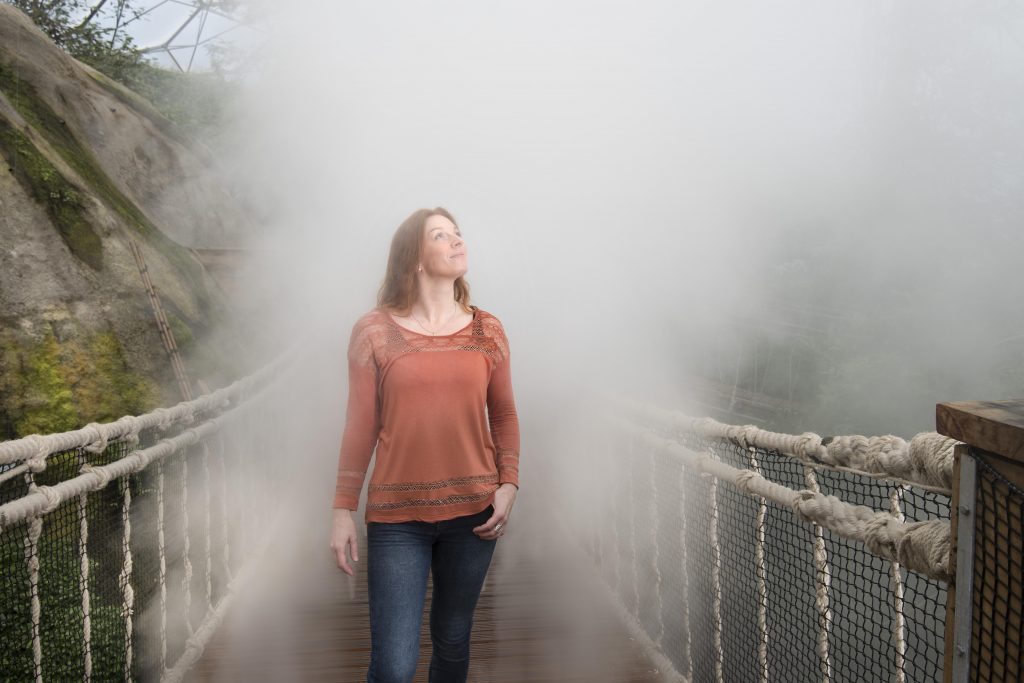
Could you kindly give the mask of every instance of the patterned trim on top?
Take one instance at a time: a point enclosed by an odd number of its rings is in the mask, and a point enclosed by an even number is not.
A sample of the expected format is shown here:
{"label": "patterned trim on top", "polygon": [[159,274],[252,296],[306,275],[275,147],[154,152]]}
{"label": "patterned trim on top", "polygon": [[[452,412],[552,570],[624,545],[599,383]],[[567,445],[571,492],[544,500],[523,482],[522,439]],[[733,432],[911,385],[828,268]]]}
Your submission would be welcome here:
{"label": "patterned trim on top", "polygon": [[439,507],[454,504],[474,502],[486,499],[493,495],[493,491],[486,491],[475,494],[457,495],[450,496],[440,499],[417,499],[392,502],[372,503],[368,503],[367,510],[380,511],[387,511],[410,507]]}
{"label": "patterned trim on top", "polygon": [[508,342],[500,322],[497,318],[479,309],[475,309],[473,321],[465,328],[453,334],[436,337],[422,335],[406,330],[395,323],[389,314],[378,308],[361,317],[354,326],[349,347],[349,359],[365,368],[375,364],[378,370],[385,367],[393,360],[406,353],[456,350],[484,353],[495,365],[504,362],[508,359]]}
{"label": "patterned trim on top", "polygon": [[371,485],[368,490],[375,492],[414,491],[423,491],[436,490],[453,486],[482,483],[483,484],[498,483],[498,473],[482,475],[469,476],[430,482],[411,482],[388,484]]}
{"label": "patterned trim on top", "polygon": [[343,469],[339,469],[339,476],[343,476],[361,478],[365,477],[365,471]]}

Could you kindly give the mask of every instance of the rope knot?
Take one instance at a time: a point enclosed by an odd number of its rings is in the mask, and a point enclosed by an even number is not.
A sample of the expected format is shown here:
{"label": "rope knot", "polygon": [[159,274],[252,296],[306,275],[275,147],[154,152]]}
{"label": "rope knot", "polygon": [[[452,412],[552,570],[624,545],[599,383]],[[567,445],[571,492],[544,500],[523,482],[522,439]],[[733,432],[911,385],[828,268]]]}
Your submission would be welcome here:
{"label": "rope knot", "polygon": [[175,422],[173,414],[171,410],[166,408],[161,407],[154,410],[152,414],[156,417],[157,421],[156,428],[160,431],[167,431]]}
{"label": "rope knot", "polygon": [[911,441],[909,447],[909,458],[915,469],[924,475],[928,483],[949,488],[952,484],[953,454],[957,441],[934,432],[917,434]]}
{"label": "rope knot", "polygon": [[193,444],[199,443],[201,440],[201,436],[199,432],[194,428],[189,428],[182,433],[189,435],[188,436],[189,441]]}
{"label": "rope knot", "polygon": [[127,430],[122,438],[123,442],[131,446],[136,445],[140,439],[139,435],[143,425],[141,421],[137,416],[131,415],[126,415],[117,421],[126,425]]}
{"label": "rope knot", "polygon": [[745,425],[740,427],[736,435],[736,440],[738,444],[745,449],[749,449],[755,446],[760,432],[761,430],[755,426],[751,425]]}
{"label": "rope knot", "polygon": [[98,480],[99,485],[103,487],[107,486],[113,477],[107,468],[86,463],[81,468],[81,472],[93,474]]}
{"label": "rope knot", "polygon": [[62,502],[62,497],[50,486],[36,486],[35,490],[40,493],[46,498],[46,502],[43,507],[40,514],[46,514],[51,512],[57,508]]}
{"label": "rope knot", "polygon": [[108,443],[108,438],[106,430],[103,426],[98,423],[93,422],[86,425],[82,431],[92,431],[95,435],[89,443],[84,446],[85,450],[91,453],[101,453],[106,450]]}
{"label": "rope knot", "polygon": [[892,531],[892,526],[898,523],[889,515],[880,514],[866,521],[864,527],[864,543],[874,554],[891,559],[897,559],[897,546],[896,539]]}
{"label": "rope knot", "polygon": [[752,487],[752,483],[756,480],[760,480],[761,476],[753,470],[741,470],[736,475],[734,485],[741,491],[749,495],[753,494]]}
{"label": "rope knot", "polygon": [[821,501],[823,497],[809,490],[804,489],[794,492],[791,504],[798,517],[807,522],[817,522],[821,515],[819,511]]}
{"label": "rope knot", "polygon": [[45,470],[47,465],[46,459],[50,454],[50,449],[44,437],[40,435],[31,435],[26,438],[35,449],[35,453],[26,459],[25,464],[31,473],[36,474]]}
{"label": "rope knot", "polygon": [[33,457],[33,458],[26,460],[25,463],[29,471],[35,474],[41,473],[45,470],[47,465],[45,457]]}
{"label": "rope knot", "polygon": [[806,459],[816,462],[821,462],[825,456],[827,451],[823,445],[821,436],[815,433],[810,432],[806,432],[796,436],[796,453]]}
{"label": "rope knot", "polygon": [[691,431],[702,435],[707,436],[711,427],[717,422],[710,417],[704,417],[702,418],[698,418],[691,420],[689,428],[685,431]]}

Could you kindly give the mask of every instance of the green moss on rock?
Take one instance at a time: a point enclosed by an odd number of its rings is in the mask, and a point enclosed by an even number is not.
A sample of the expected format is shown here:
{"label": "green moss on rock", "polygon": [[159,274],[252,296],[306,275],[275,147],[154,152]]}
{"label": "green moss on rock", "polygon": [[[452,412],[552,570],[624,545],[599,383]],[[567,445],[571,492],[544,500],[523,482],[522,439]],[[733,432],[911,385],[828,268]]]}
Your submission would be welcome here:
{"label": "green moss on rock", "polygon": [[127,414],[140,414],[157,406],[156,389],[153,384],[130,370],[124,357],[123,350],[116,336],[111,332],[96,335],[90,341],[82,356],[88,364],[84,370],[77,371],[73,387],[80,412],[88,417],[88,421],[110,421]]}
{"label": "green moss on rock", "polygon": [[156,384],[134,372],[127,365],[121,344],[114,333],[106,332],[60,342],[49,332],[42,341],[26,343],[9,334],[0,334],[0,431],[0,438],[14,438],[30,434],[58,432],[77,428],[89,422],[108,422],[127,414],[138,414],[155,408],[159,400]]}
{"label": "green moss on rock", "polygon": [[18,435],[66,431],[78,425],[78,415],[75,408],[74,395],[61,370],[60,347],[52,334],[48,334],[42,342],[26,351],[22,356],[19,376],[15,378],[19,389],[18,395],[21,405],[14,426]]}
{"label": "green moss on rock", "polygon": [[102,242],[86,215],[86,210],[80,191],[59,172],[23,133],[17,130],[4,119],[0,119],[0,153],[6,160],[16,177],[30,195],[45,206],[53,223],[72,254],[94,269],[102,270],[103,263]]}
{"label": "green moss on rock", "polygon": [[195,338],[191,329],[183,320],[173,313],[165,312],[166,318],[177,348],[185,353],[193,344]]}
{"label": "green moss on rock", "polygon": [[45,137],[47,141],[104,202],[144,234],[153,229],[148,220],[135,204],[125,197],[109,178],[90,151],[77,140],[64,121],[38,95],[33,85],[15,75],[7,66],[0,64],[0,89],[29,125]]}
{"label": "green moss on rock", "polygon": [[[119,190],[87,147],[83,146],[65,123],[38,94],[32,84],[20,78],[6,65],[0,63],[0,89],[29,125],[44,137],[50,145],[87,185],[99,199],[162,251],[189,281],[197,283],[202,282],[201,267],[186,249],[163,234],[148,218],[138,206]],[[203,287],[197,291],[201,307],[209,307],[208,296]]]}

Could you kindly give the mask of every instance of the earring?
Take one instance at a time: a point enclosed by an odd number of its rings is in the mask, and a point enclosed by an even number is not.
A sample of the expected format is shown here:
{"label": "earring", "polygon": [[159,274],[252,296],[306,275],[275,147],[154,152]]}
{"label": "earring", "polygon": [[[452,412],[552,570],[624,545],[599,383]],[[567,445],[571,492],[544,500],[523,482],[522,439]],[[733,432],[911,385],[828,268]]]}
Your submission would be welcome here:
{"label": "earring", "polygon": [[417,271],[418,272],[422,272],[423,270],[422,266],[418,266]]}

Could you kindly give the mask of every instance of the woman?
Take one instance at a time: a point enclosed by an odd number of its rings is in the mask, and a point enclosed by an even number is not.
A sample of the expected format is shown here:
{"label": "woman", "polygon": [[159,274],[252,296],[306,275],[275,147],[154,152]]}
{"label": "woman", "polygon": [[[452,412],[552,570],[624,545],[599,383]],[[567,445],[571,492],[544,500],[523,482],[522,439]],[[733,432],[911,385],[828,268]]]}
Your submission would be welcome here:
{"label": "woman", "polygon": [[430,629],[433,649],[429,673],[431,683],[467,680],[472,617],[497,539],[505,533],[518,488],[519,430],[511,383],[508,342],[498,319],[469,304],[466,246],[455,220],[447,210],[419,209],[403,222],[394,235],[377,307],[355,324],[349,344],[349,403],[340,453],[331,547],[343,572],[355,575],[349,560],[359,561],[353,516],[373,450],[377,452],[366,504],[371,655],[367,682],[408,682],[414,679],[428,572],[434,571]]}

